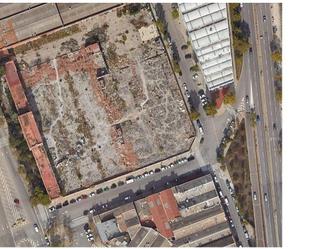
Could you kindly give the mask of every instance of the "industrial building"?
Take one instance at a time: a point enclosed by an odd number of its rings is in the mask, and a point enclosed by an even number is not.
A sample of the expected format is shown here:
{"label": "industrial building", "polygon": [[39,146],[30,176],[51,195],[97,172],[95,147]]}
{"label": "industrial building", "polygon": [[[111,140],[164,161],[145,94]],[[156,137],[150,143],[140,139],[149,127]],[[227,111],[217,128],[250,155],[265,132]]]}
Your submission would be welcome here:
{"label": "industrial building", "polygon": [[179,4],[179,9],[182,14],[182,18],[184,22],[194,51],[196,55],[202,71],[208,89],[211,91],[217,90],[234,82],[233,67],[230,38],[229,25],[227,14],[227,3],[202,3],[183,3]]}
{"label": "industrial building", "polygon": [[[96,223],[101,220],[99,227],[103,226],[113,226],[114,236],[108,243],[118,243],[119,245],[133,247],[161,247],[176,246],[178,247],[187,246],[191,247],[202,246],[208,247],[213,246],[235,246],[234,240],[217,192],[211,175],[206,175],[166,190],[148,196],[131,203],[126,204],[114,209],[95,216]],[[129,241],[123,242],[126,233]],[[105,243],[108,236],[102,235]],[[115,225],[117,223],[117,230]]]}

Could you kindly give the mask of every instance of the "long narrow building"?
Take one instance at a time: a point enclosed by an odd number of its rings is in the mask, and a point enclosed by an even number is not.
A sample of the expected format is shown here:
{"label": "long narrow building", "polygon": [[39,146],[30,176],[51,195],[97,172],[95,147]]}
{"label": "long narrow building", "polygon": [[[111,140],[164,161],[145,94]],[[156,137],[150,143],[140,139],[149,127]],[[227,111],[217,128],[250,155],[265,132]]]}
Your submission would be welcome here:
{"label": "long narrow building", "polygon": [[5,64],[6,80],[18,113],[18,118],[21,128],[29,149],[32,153],[34,157],[44,185],[48,194],[51,199],[56,198],[60,196],[60,189],[53,171],[49,160],[46,152],[44,148],[43,141],[33,114],[29,106],[28,101],[24,92],[14,61],[10,61]]}
{"label": "long narrow building", "polygon": [[229,24],[227,16],[227,3],[202,3],[183,3],[179,4],[179,9],[182,15],[182,18],[185,24],[192,46],[201,67],[207,88],[211,91],[217,90],[228,85],[233,84],[234,80],[233,68],[231,52],[231,44],[230,39]]}

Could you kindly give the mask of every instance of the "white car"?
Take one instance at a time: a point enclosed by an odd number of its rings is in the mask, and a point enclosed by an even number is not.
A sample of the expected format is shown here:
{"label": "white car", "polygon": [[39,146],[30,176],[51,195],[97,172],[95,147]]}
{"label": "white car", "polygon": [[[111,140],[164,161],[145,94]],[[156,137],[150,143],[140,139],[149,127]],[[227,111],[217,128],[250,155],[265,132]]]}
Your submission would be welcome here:
{"label": "white car", "polygon": [[229,206],[229,202],[227,197],[226,196],[224,200],[226,205]]}
{"label": "white car", "polygon": [[38,225],[36,224],[33,225],[35,232],[39,232]]}
{"label": "white car", "polygon": [[198,79],[198,74],[197,73],[192,76],[192,77],[194,80]]}
{"label": "white car", "polygon": [[48,212],[53,212],[55,209],[54,205],[53,207],[52,205],[48,210],[50,211]]}
{"label": "white car", "polygon": [[257,196],[256,192],[253,192],[253,198],[255,202],[257,200]]}
{"label": "white car", "polygon": [[95,196],[95,192],[91,192],[89,195],[89,197],[91,197]]}

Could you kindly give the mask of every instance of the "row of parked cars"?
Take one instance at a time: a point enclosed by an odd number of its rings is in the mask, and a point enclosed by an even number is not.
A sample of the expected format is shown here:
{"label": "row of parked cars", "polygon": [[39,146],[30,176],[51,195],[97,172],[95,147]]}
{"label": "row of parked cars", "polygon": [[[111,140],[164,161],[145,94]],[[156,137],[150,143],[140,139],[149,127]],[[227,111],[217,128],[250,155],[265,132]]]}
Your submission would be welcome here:
{"label": "row of parked cars", "polygon": [[[157,173],[173,167],[177,165],[183,164],[194,159],[193,155],[179,159],[168,165],[162,165],[161,168],[157,168],[154,170],[147,171],[140,175],[127,177],[126,182],[126,184],[128,184],[136,181],[137,180],[144,178],[155,173]],[[49,212],[52,212],[56,210],[74,203],[79,202],[84,199],[90,198],[98,194],[100,194],[104,192],[103,188],[99,188],[95,191],[93,191],[88,194],[84,194],[75,199],[76,198],[73,198],[69,201],[67,200],[62,203],[58,203],[56,206],[52,206],[49,208]]]}
{"label": "row of parked cars", "polygon": [[87,222],[84,226],[84,230],[88,241],[93,242],[94,240],[94,238],[92,230],[91,230],[89,225]]}
{"label": "row of parked cars", "polygon": [[49,208],[49,212],[52,212],[56,210],[69,205],[70,204],[76,203],[82,201],[84,199],[90,198],[96,195],[104,192],[105,191],[101,188],[99,188],[95,191],[93,191],[88,194],[84,194],[80,196],[75,199],[76,198],[73,198],[69,201],[67,200],[62,203],[59,203],[54,206],[52,206]]}
{"label": "row of parked cars", "polygon": [[173,162],[168,165],[162,165],[161,168],[157,168],[154,170],[147,171],[140,175],[134,176],[130,176],[126,179],[126,183],[128,184],[134,182],[138,180],[146,177],[155,173],[159,173],[160,172],[168,169],[174,167],[174,166],[183,164],[194,159],[194,156],[192,155],[188,157],[184,157]]}

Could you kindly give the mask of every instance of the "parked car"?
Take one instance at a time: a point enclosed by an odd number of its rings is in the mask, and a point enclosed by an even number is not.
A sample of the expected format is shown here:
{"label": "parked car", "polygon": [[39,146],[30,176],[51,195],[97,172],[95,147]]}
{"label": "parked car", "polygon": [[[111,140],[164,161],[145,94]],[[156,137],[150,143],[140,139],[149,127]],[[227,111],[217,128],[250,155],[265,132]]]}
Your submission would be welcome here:
{"label": "parked car", "polygon": [[127,201],[132,197],[128,196],[127,196],[123,199],[126,201]]}
{"label": "parked car", "polygon": [[103,192],[103,189],[102,188],[98,188],[96,191],[96,194],[99,194]]}
{"label": "parked car", "polygon": [[89,213],[92,214],[95,212],[95,208],[93,207],[89,209]]}
{"label": "parked car", "polygon": [[187,158],[189,162],[190,161],[191,161],[195,159],[196,158],[192,155],[191,155]]}
{"label": "parked car", "polygon": [[252,53],[252,47],[250,47],[249,50],[250,53]]}
{"label": "parked car", "polygon": [[191,54],[186,54],[185,57],[185,59],[189,59],[193,57],[192,56]]}
{"label": "parked car", "polygon": [[249,104],[249,96],[247,94],[245,98],[247,104]]}
{"label": "parked car", "polygon": [[78,202],[80,202],[82,199],[82,197],[80,196],[75,200]]}
{"label": "parked car", "polygon": [[260,121],[260,116],[258,115],[256,115],[256,121]]}
{"label": "parked car", "polygon": [[89,197],[91,197],[95,196],[95,192],[91,192],[89,195]]}
{"label": "parked car", "polygon": [[67,199],[62,205],[63,207],[69,205],[69,201]]}
{"label": "parked car", "polygon": [[51,245],[50,244],[50,242],[47,235],[45,235],[45,241],[47,246]]}
{"label": "parked car", "polygon": [[70,202],[71,204],[76,202],[76,198],[75,200],[74,198],[70,200]]}
{"label": "parked car", "polygon": [[253,192],[253,198],[256,202],[257,199],[257,196],[256,192]]}
{"label": "parked car", "polygon": [[263,22],[267,21],[266,20],[266,15],[263,15]]}
{"label": "parked car", "polygon": [[38,225],[36,224],[33,225],[35,232],[39,232]]}
{"label": "parked car", "polygon": [[154,172],[157,173],[161,171],[161,169],[160,168],[156,168]]}
{"label": "parked car", "polygon": [[194,80],[198,79],[198,74],[196,73],[195,74],[194,73],[192,77]]}
{"label": "parked car", "polygon": [[20,203],[19,199],[15,198],[14,201],[15,204],[19,205]]}
{"label": "parked car", "polygon": [[53,206],[52,206],[48,209],[50,211],[48,212],[52,212],[55,211],[55,207]]}
{"label": "parked car", "polygon": [[229,202],[227,197],[225,197],[224,200],[226,205],[228,206],[229,204]]}
{"label": "parked car", "polygon": [[83,215],[88,215],[89,214],[89,210],[88,209],[83,211]]}
{"label": "parked car", "polygon": [[60,203],[58,204],[57,204],[55,208],[58,209],[62,208],[62,204]]}

